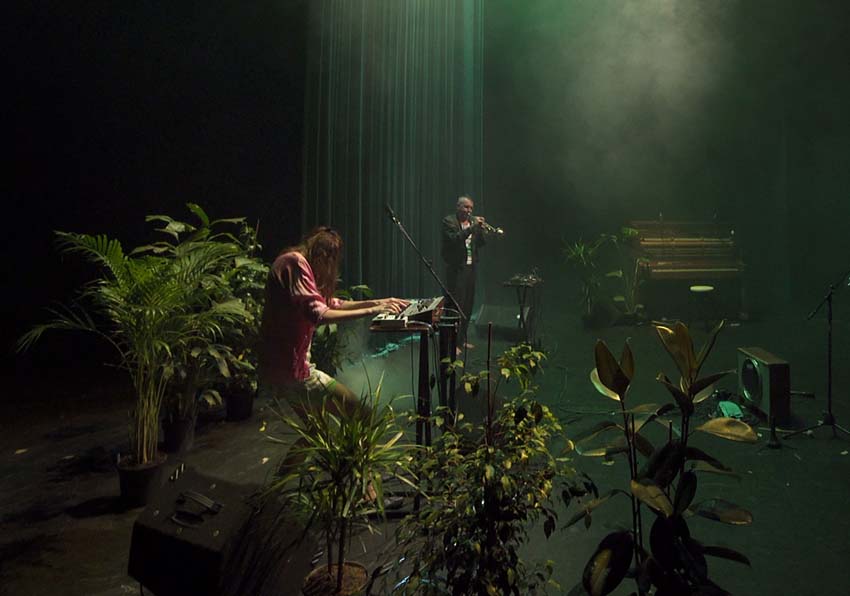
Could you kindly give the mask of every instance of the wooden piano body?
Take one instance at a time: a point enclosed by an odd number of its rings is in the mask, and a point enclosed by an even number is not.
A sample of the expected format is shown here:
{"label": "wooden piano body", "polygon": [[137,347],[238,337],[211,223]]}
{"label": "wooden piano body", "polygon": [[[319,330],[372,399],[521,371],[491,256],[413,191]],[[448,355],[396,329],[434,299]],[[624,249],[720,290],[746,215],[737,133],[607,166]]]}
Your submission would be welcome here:
{"label": "wooden piano body", "polygon": [[[731,225],[715,222],[651,220],[653,221],[632,221],[629,226],[637,230],[633,245],[635,257],[639,259],[640,300],[651,318],[691,318],[696,308],[713,310],[713,317],[738,318],[744,316],[743,281],[745,266]],[[690,290],[693,285],[709,285],[714,287],[707,304],[694,304],[695,299],[705,301],[705,297],[695,298]]]}

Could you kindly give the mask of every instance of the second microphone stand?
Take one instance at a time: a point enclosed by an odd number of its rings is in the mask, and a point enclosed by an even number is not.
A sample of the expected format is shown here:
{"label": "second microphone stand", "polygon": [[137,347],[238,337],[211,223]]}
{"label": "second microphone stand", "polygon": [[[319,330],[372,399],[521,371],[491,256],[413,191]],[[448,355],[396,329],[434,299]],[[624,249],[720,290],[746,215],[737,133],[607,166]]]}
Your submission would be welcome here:
{"label": "second microphone stand", "polygon": [[824,298],[807,317],[807,321],[812,319],[826,303],[827,309],[827,317],[828,331],[827,338],[828,346],[827,381],[827,410],[824,414],[824,418],[816,424],[793,432],[784,436],[787,438],[823,427],[828,426],[832,428],[833,436],[837,436],[837,430],[850,436],[850,431],[838,424],[832,410],[832,358],[833,310],[832,306],[833,295],[838,288],[846,283],[850,273],[848,269],[840,280],[832,284]]}

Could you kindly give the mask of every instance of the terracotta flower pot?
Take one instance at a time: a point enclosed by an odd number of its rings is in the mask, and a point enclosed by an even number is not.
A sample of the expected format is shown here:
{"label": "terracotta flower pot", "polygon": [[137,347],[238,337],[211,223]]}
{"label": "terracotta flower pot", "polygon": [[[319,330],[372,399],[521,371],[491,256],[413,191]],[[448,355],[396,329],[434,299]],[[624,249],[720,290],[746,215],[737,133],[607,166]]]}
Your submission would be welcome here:
{"label": "terracotta flower pot", "polygon": [[323,565],[312,570],[306,577],[302,586],[302,592],[304,596],[348,596],[362,592],[368,583],[368,572],[365,566],[355,562],[344,561],[342,591],[336,592],[338,564],[332,565],[328,574],[328,565]]}

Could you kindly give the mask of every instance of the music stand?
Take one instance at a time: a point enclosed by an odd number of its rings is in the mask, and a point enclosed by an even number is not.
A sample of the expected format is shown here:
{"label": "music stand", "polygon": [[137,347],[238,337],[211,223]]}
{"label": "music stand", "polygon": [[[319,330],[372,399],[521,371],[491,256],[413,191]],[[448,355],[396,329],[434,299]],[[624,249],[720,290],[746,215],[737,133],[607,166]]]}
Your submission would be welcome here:
{"label": "music stand", "polygon": [[543,283],[543,279],[538,276],[535,269],[531,274],[517,274],[502,283],[502,287],[515,287],[516,295],[519,308],[518,325],[522,339],[533,345],[537,345],[536,329],[537,329],[536,321],[540,308],[540,299],[537,290],[538,286]]}
{"label": "music stand", "polygon": [[828,325],[827,340],[828,355],[827,372],[827,409],[822,420],[811,426],[786,434],[785,439],[823,427],[828,426],[832,428],[833,437],[837,436],[836,429],[850,436],[850,431],[838,424],[832,411],[832,344],[833,316],[832,302],[835,291],[846,283],[850,270],[847,270],[839,280],[829,286],[827,294],[808,316],[806,320],[811,320],[826,303],[827,307],[827,321]]}

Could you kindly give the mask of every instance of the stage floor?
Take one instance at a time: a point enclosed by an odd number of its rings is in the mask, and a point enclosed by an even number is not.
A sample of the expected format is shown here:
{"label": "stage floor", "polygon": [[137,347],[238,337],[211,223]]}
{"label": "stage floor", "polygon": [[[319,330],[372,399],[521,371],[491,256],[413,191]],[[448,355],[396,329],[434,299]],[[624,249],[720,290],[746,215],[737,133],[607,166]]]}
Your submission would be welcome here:
{"label": "stage floor", "polygon": [[[4,396],[0,445],[0,594],[114,596],[139,593],[139,585],[126,574],[132,525],[141,510],[123,510],[117,501],[118,482],[112,462],[126,440],[129,387],[112,371],[88,367],[84,369],[24,370],[11,382],[15,394]],[[769,437],[763,428],[759,446],[727,442],[707,436],[695,437],[693,442],[740,473],[740,479],[703,475],[697,499],[720,497],[749,509],[755,518],[752,527],[732,527],[693,517],[690,530],[704,544],[723,545],[745,553],[753,567],[710,558],[710,576],[733,594],[838,594],[850,591],[850,514],[847,510],[850,487],[850,437],[832,438],[829,428],[786,441],[796,449],[760,449]],[[649,326],[585,329],[576,316],[549,314],[541,339],[550,355],[540,382],[540,397],[564,423],[567,437],[608,417],[616,404],[596,393],[587,377],[593,365],[593,344],[598,337],[606,340],[616,355],[628,337],[636,357],[637,373],[628,404],[668,402],[668,394],[653,380],[660,370],[673,377],[673,365]],[[737,347],[758,346],[790,361],[792,389],[815,392],[815,399],[792,398],[792,414],[802,424],[816,423],[826,406],[826,331],[823,319],[806,322],[801,317],[747,322],[723,331],[705,370],[735,369]],[[239,483],[263,483],[284,451],[266,439],[266,433],[286,434],[264,403],[256,403],[252,419],[238,423],[211,420],[198,429],[194,448],[181,460],[206,474]],[[581,523],[545,538],[541,527],[532,531],[524,555],[530,560],[554,560],[555,579],[567,591],[580,580],[582,569],[604,534],[631,524],[629,508],[613,501],[598,511],[589,530]],[[384,396],[411,393],[416,382],[413,343],[380,357],[363,359],[372,383],[384,373]],[[839,322],[835,329],[833,409],[839,423],[850,427],[850,370],[844,365],[850,352],[850,329]],[[601,490],[627,487],[625,460],[574,457],[574,465],[591,476]],[[392,526],[389,522],[382,535],[355,542],[353,558],[373,567],[393,558]],[[487,339],[473,333],[469,367],[480,370],[485,364]],[[353,363],[339,377],[358,391],[366,378],[363,363]],[[479,419],[482,405],[465,401],[460,407],[470,418]],[[735,392],[736,378],[731,374],[720,386]],[[634,587],[626,581],[614,594],[629,594]],[[413,404],[409,397],[397,402],[402,409]],[[493,348],[494,356],[507,345],[499,341]],[[700,327],[695,332],[698,343],[706,336]]]}

